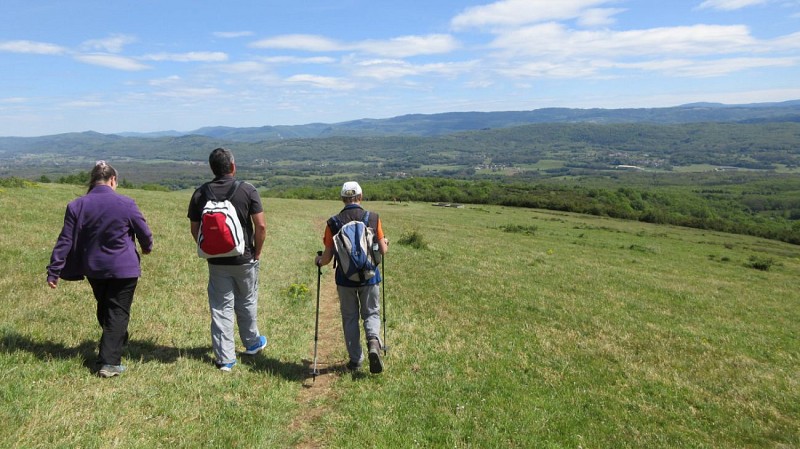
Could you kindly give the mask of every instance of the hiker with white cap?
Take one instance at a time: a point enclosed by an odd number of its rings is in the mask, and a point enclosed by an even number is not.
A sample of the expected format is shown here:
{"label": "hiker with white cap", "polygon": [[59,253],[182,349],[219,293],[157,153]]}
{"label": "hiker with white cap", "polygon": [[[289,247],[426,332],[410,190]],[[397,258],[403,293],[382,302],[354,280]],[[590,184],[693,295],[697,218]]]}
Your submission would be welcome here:
{"label": "hiker with white cap", "polygon": [[[345,206],[339,213],[328,220],[323,239],[325,250],[314,259],[318,267],[329,263],[336,257],[336,269],[335,278],[340,304],[345,341],[349,357],[347,368],[352,371],[360,370],[364,360],[360,333],[359,318],[363,319],[363,325],[367,344],[370,372],[374,374],[381,373],[384,367],[380,354],[383,346],[380,336],[381,325],[380,318],[380,285],[382,280],[379,268],[380,259],[388,250],[388,240],[384,235],[379,214],[362,209],[361,203],[363,196],[361,185],[354,181],[348,181],[342,186],[341,198]],[[358,249],[359,242],[366,247],[364,252]],[[365,257],[360,262],[356,253]]]}

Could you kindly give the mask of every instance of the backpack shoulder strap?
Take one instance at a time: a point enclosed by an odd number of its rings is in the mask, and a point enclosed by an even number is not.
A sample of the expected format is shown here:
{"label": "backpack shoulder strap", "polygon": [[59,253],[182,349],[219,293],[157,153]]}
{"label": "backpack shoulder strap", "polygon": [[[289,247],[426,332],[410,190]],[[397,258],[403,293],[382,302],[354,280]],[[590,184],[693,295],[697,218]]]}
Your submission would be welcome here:
{"label": "backpack shoulder strap", "polygon": [[[334,215],[328,219],[327,224],[329,228],[334,239],[343,226],[342,222],[338,215]],[[339,265],[338,261],[339,255],[335,250],[334,253],[333,268],[336,269]]]}
{"label": "backpack shoulder strap", "polygon": [[236,180],[235,180],[233,184],[226,197],[227,200],[230,200],[235,194],[238,189],[242,183],[242,181]]}
{"label": "backpack shoulder strap", "polygon": [[369,222],[370,212],[365,210],[365,213],[362,218],[362,221],[366,227],[369,227]]}
{"label": "backpack shoulder strap", "polygon": [[209,199],[213,201],[216,201],[216,197],[213,192],[210,186],[209,182],[205,183],[201,186],[201,191],[205,196],[207,200]]}
{"label": "backpack shoulder strap", "polygon": [[[201,186],[201,188],[207,199],[214,201],[218,201],[216,195],[214,195],[213,190],[211,186],[209,181]],[[235,180],[229,191],[227,193],[225,199],[230,200],[235,194],[238,189],[243,181]]]}
{"label": "backpack shoulder strap", "polygon": [[327,223],[331,231],[332,235],[336,235],[343,225],[342,221],[341,220],[338,216],[332,216],[328,221]]}

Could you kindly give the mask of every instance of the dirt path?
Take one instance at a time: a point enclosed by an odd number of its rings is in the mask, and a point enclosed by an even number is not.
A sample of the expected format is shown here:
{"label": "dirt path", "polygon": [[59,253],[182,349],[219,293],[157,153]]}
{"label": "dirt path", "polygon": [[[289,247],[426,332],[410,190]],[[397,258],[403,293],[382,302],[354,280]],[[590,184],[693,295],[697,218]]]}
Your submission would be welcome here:
{"label": "dirt path", "polygon": [[[314,425],[326,412],[325,402],[336,394],[331,387],[339,377],[346,372],[347,359],[341,356],[344,347],[338,299],[332,271],[332,263],[323,268],[320,293],[320,304],[319,333],[317,341],[317,369],[319,374],[314,378],[311,374],[313,367],[314,344],[312,340],[309,350],[310,358],[304,361],[308,368],[308,374],[303,383],[303,388],[298,397],[300,405],[300,412],[287,429],[291,432],[303,432],[304,429]],[[294,446],[301,449],[318,447],[320,443],[311,436]]]}

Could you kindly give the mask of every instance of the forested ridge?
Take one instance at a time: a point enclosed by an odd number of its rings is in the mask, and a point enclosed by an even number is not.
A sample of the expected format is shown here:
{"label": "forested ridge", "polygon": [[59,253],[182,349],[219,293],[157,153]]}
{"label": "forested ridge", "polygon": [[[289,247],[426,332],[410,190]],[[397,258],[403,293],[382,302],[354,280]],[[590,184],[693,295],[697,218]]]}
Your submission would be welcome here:
{"label": "forested ridge", "polygon": [[[121,173],[123,186],[153,189],[181,189],[195,187],[208,178],[207,157],[209,150],[222,145],[234,150],[240,175],[254,184],[266,195],[300,198],[336,198],[336,186],[346,179],[357,179],[366,185],[371,200],[447,202],[490,204],[559,210],[760,236],[800,244],[800,122],[654,124],[650,123],[549,123],[461,132],[429,137],[411,135],[305,138],[255,142],[235,142],[199,135],[146,138],[86,133],[25,139],[0,138],[0,176],[47,182],[85,183],[86,166],[99,158],[111,160]],[[690,174],[681,171],[691,166],[705,167]]]}
{"label": "forested ridge", "polygon": [[145,139],[93,133],[83,133],[23,139],[0,138],[0,160],[13,160],[32,155],[92,158],[99,154],[141,160],[205,161],[209,147],[226,146],[236,149],[237,158],[242,162],[323,162],[376,161],[407,169],[429,164],[471,165],[488,162],[506,164],[531,164],[544,158],[563,160],[572,165],[612,164],[636,157],[668,167],[692,164],[711,164],[750,168],[771,168],[775,164],[800,166],[800,123],[699,123],[672,125],[637,124],[537,124],[498,129],[463,132],[434,137],[404,136],[331,137],[316,139],[291,139],[257,142],[233,142],[196,135]]}

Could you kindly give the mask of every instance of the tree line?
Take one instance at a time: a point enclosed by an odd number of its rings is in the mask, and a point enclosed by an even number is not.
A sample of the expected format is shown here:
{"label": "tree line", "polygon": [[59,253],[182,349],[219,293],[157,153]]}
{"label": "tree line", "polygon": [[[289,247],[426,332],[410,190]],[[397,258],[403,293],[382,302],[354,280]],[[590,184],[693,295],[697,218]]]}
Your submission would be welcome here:
{"label": "tree line", "polygon": [[[415,178],[411,179],[363,182],[366,201],[381,201],[486,204],[544,209],[587,214],[659,224],[665,224],[756,236],[800,245],[800,201],[794,192],[784,195],[743,195],[730,191],[714,194],[681,186],[651,187],[613,187],[609,188],[574,185],[555,185],[551,183],[531,183],[463,180],[439,178]],[[338,199],[338,186],[319,184],[297,187],[278,187],[264,190],[265,196],[305,199]],[[749,207],[748,202],[763,205],[772,200],[774,209]]]}
{"label": "tree line", "polygon": [[[362,182],[365,192],[365,201],[376,201],[484,204],[544,209],[587,214],[659,224],[665,224],[756,236],[800,245],[800,180],[795,177],[777,178],[733,184],[726,188],[699,188],[695,185],[668,185],[657,187],[639,185],[615,186],[607,181],[600,182],[589,180],[584,185],[485,180],[466,180],[439,178],[416,178],[397,180],[371,180]],[[289,184],[278,184],[260,189],[264,197],[338,200],[340,180],[326,179],[310,180],[303,185]],[[36,184],[25,178],[0,178],[0,187],[29,187]],[[58,182],[83,185],[88,185],[88,174],[77,174],[60,178]],[[123,180],[119,186],[126,188],[139,188],[147,190],[168,190],[162,186],[145,184],[137,186]],[[39,182],[50,182],[47,178]]]}

